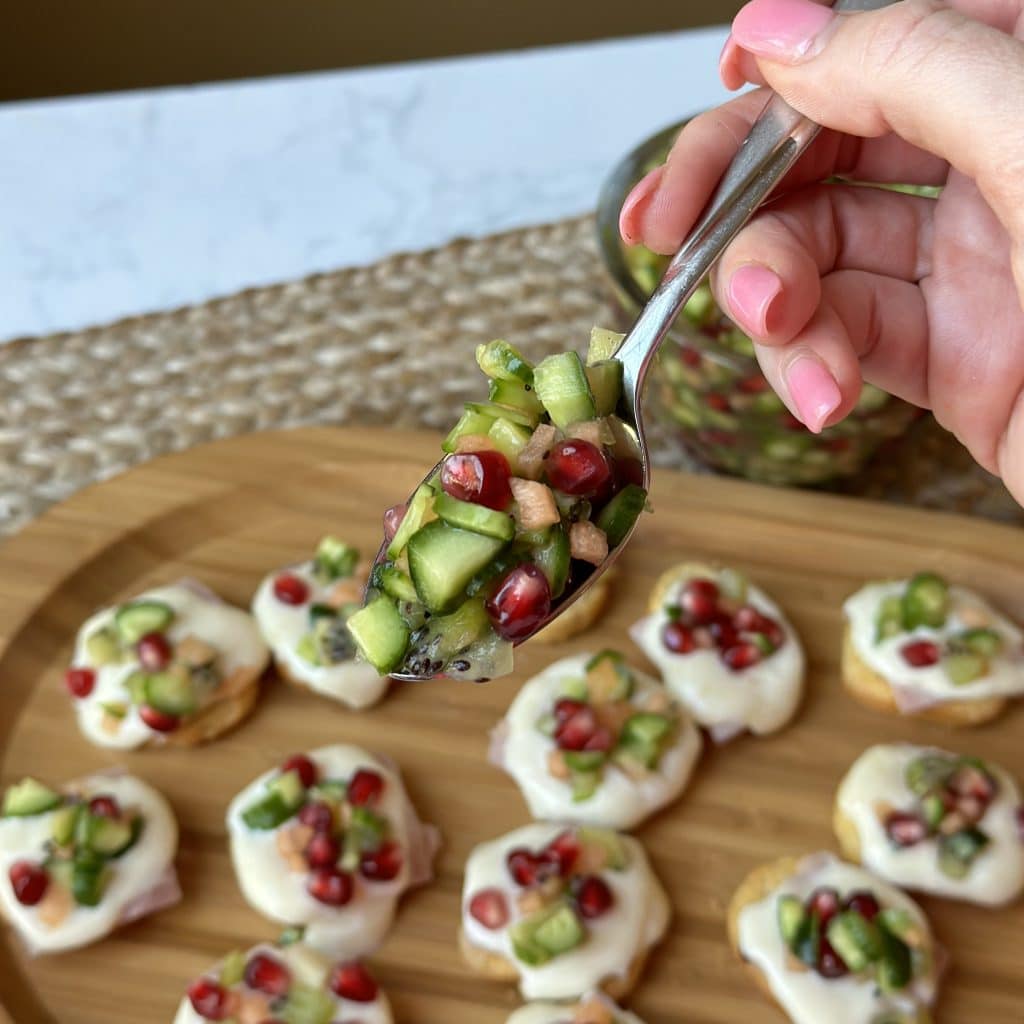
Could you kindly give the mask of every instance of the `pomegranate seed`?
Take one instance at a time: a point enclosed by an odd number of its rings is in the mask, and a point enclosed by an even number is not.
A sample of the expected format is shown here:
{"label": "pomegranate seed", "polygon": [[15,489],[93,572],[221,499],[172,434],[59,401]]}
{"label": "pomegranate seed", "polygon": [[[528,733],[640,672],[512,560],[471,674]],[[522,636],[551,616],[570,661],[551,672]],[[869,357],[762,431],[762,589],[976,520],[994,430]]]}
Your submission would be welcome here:
{"label": "pomegranate seed", "polygon": [[840,910],[840,900],[838,892],[834,889],[829,887],[819,887],[812,892],[808,898],[807,905],[809,912],[815,916],[823,928]]}
{"label": "pomegranate seed", "polygon": [[20,860],[13,863],[9,870],[9,879],[16,899],[23,905],[30,906],[38,904],[45,894],[49,883],[49,874],[42,866],[26,860]]}
{"label": "pomegranate seed", "polygon": [[469,905],[469,914],[482,925],[490,930],[497,930],[504,927],[508,923],[509,917],[509,912],[506,898],[501,890],[494,888],[479,890],[471,899]]}
{"label": "pomegranate seed", "polygon": [[522,846],[510,851],[506,858],[506,866],[515,883],[524,887],[532,886],[538,879],[540,865],[539,858],[531,851]]}
{"label": "pomegranate seed", "polygon": [[739,390],[747,394],[757,394],[768,390],[769,386],[767,380],[762,376],[756,375],[741,380],[738,385]]}
{"label": "pomegranate seed", "polygon": [[172,649],[170,643],[164,634],[157,632],[151,632],[141,637],[136,646],[136,652],[142,667],[149,671],[158,671],[166,667],[172,659]]}
{"label": "pomegranate seed", "polygon": [[318,781],[319,773],[317,766],[308,756],[301,754],[296,754],[287,758],[281,765],[280,770],[282,774],[292,771],[297,773],[303,786],[307,788],[312,786]]}
{"label": "pomegranate seed", "polygon": [[121,816],[121,809],[117,800],[112,796],[104,794],[93,798],[89,802],[88,808],[90,813],[94,815],[107,818],[116,819]]}
{"label": "pomegranate seed", "polygon": [[868,921],[873,921],[880,911],[880,906],[876,898],[871,892],[864,890],[857,890],[849,895],[845,902],[845,909],[858,913]]}
{"label": "pomegranate seed", "polygon": [[603,451],[592,443],[581,439],[568,439],[554,445],[550,451],[545,467],[545,475],[550,486],[566,494],[579,497],[592,497],[598,494],[611,479],[611,466]]}
{"label": "pomegranate seed", "polygon": [[889,839],[895,844],[902,847],[912,846],[927,838],[928,830],[926,823],[919,817],[911,813],[895,811],[889,814],[884,823],[884,828]]}
{"label": "pomegranate seed", "polygon": [[721,655],[722,660],[732,671],[742,671],[758,663],[762,658],[762,653],[759,647],[752,643],[743,642],[730,647],[723,651]]}
{"label": "pomegranate seed", "polygon": [[383,519],[384,539],[389,542],[393,539],[407,511],[407,504],[403,503],[393,506],[384,512]]}
{"label": "pomegranate seed", "polygon": [[486,603],[486,609],[495,630],[503,639],[513,642],[518,642],[530,636],[547,616],[551,606],[551,595],[548,579],[534,563],[525,563],[511,570],[503,579],[496,590]]}
{"label": "pomegranate seed", "polygon": [[228,991],[217,982],[212,979],[204,977],[195,981],[189,988],[187,994],[193,1008],[198,1015],[206,1020],[219,1021],[226,1019],[228,1015]]}
{"label": "pomegranate seed", "polygon": [[283,573],[275,578],[273,585],[274,595],[283,603],[296,606],[304,604],[309,599],[309,587],[303,579],[291,573]]}
{"label": "pomegranate seed", "polygon": [[615,473],[619,486],[623,487],[630,483],[638,486],[643,486],[643,465],[640,459],[627,456],[615,459]]}
{"label": "pomegranate seed", "polygon": [[730,411],[730,404],[728,399],[725,395],[717,393],[709,393],[704,396],[707,406],[713,410],[725,412]]}
{"label": "pomegranate seed", "polygon": [[561,723],[588,706],[583,702],[569,698],[561,698],[556,701],[554,708],[554,715],[556,722]]}
{"label": "pomegranate seed", "polygon": [[330,806],[322,801],[314,801],[304,805],[298,812],[298,819],[301,823],[310,827],[317,833],[329,833],[333,831],[334,825],[334,817]]}
{"label": "pomegranate seed", "polygon": [[688,627],[678,622],[670,622],[665,625],[662,634],[662,640],[665,647],[676,654],[687,654],[693,651],[697,646],[693,631]]}
{"label": "pomegranate seed", "polygon": [[554,736],[557,744],[561,749],[575,751],[583,750],[593,738],[598,729],[596,718],[592,709],[586,706],[558,725],[557,725]]}
{"label": "pomegranate seed", "polygon": [[349,902],[353,894],[353,884],[351,876],[347,873],[333,867],[316,869],[311,875],[307,883],[307,890],[312,897],[324,904],[337,907],[343,906]]}
{"label": "pomegranate seed", "polygon": [[497,450],[452,454],[445,459],[441,471],[441,483],[445,492],[456,499],[481,505],[497,510],[505,510],[513,500],[509,481],[512,474],[507,458]]}
{"label": "pomegranate seed", "polygon": [[781,646],[784,640],[784,634],[780,625],[773,619],[761,613],[751,606],[743,606],[734,614],[733,621],[735,628],[741,632],[756,633],[766,636],[775,648]]}
{"label": "pomegranate seed", "polygon": [[737,645],[739,641],[739,635],[730,616],[721,612],[716,614],[707,627],[716,645],[721,651]]}
{"label": "pomegranate seed", "polygon": [[939,661],[940,653],[937,644],[930,641],[912,641],[900,648],[900,652],[905,661],[913,667],[927,667],[935,664]]}
{"label": "pomegranate seed", "polygon": [[701,578],[688,580],[679,596],[679,604],[683,615],[688,622],[697,625],[708,625],[719,613],[718,603],[719,597],[719,589],[713,581]]}
{"label": "pomegranate seed", "polygon": [[959,797],[971,797],[987,805],[996,796],[997,786],[995,779],[986,772],[973,765],[966,764],[960,766],[954,773],[947,783],[948,788]]}
{"label": "pomegranate seed", "polygon": [[680,348],[680,357],[684,364],[692,368],[698,368],[701,363],[701,355],[699,351],[691,347],[684,346]]}
{"label": "pomegranate seed", "polygon": [[151,729],[158,732],[171,732],[178,728],[180,723],[180,717],[162,712],[148,705],[140,705],[139,710],[139,715],[143,722]]}
{"label": "pomegranate seed", "polygon": [[275,997],[286,995],[291,985],[291,974],[287,966],[277,959],[264,953],[256,953],[246,964],[244,977],[245,983],[248,987]]}
{"label": "pomegranate seed", "polygon": [[359,806],[374,804],[378,801],[384,790],[384,778],[374,770],[360,768],[356,771],[349,781],[347,791],[347,799],[349,803]]}
{"label": "pomegranate seed", "polygon": [[587,875],[579,878],[574,885],[574,896],[577,907],[582,917],[589,919],[598,918],[607,912],[613,904],[614,898],[611,890],[602,878],[595,875]]}
{"label": "pomegranate seed", "polygon": [[1022,843],[1024,843],[1024,804],[1023,806],[1018,807],[1015,815],[1018,835]]}
{"label": "pomegranate seed", "polygon": [[325,868],[333,866],[337,861],[340,855],[340,844],[329,832],[321,831],[314,833],[307,844],[304,853],[308,865],[312,868]]}
{"label": "pomegranate seed", "polygon": [[614,743],[615,739],[610,729],[600,726],[586,743],[583,749],[587,751],[593,751],[606,752],[610,750]]}
{"label": "pomegranate seed", "polygon": [[374,851],[369,851],[363,854],[360,863],[360,872],[367,880],[383,882],[390,881],[396,878],[401,871],[403,863],[402,849],[398,843],[393,841],[385,841]]}
{"label": "pomegranate seed", "polygon": [[568,831],[560,834],[548,844],[544,852],[545,859],[554,861],[558,867],[559,874],[564,877],[569,875],[580,853],[580,844],[573,833]]}
{"label": "pomegranate seed", "polygon": [[356,962],[337,964],[330,975],[329,987],[338,996],[343,999],[354,1002],[368,1003],[377,999],[378,987],[375,981],[364,966]]}
{"label": "pomegranate seed", "polygon": [[96,675],[91,668],[69,668],[65,675],[65,684],[71,695],[77,698],[83,698],[90,695],[95,685]]}
{"label": "pomegranate seed", "polygon": [[817,970],[823,977],[831,979],[842,977],[848,973],[848,969],[827,939],[823,937],[820,944],[817,966]]}

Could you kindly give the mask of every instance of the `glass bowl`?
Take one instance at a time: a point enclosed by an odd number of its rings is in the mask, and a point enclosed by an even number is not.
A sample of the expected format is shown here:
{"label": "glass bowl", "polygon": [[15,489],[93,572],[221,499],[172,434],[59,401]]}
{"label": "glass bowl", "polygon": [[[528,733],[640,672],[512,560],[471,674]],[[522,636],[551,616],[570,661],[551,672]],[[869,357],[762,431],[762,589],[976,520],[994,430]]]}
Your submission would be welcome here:
{"label": "glass bowl", "polygon": [[[857,407],[845,420],[814,435],[786,409],[761,372],[751,339],[721,312],[706,282],[694,294],[661,347],[649,378],[646,401],[648,413],[661,429],[657,432],[712,468],[770,484],[813,485],[856,474],[884,441],[900,436],[921,411],[865,382]],[[624,329],[630,325],[660,279],[668,260],[640,246],[626,247],[618,232],[618,216],[626,195],[643,175],[662,163],[684,121],[651,136],[622,159],[605,182],[598,201],[597,226],[600,250]]]}

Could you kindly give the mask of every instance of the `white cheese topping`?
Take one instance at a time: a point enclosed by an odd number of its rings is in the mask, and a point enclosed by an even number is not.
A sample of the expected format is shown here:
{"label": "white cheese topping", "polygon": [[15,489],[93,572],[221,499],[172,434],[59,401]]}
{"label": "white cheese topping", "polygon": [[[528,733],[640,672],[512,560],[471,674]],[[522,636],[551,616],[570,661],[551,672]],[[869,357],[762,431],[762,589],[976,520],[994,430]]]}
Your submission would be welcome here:
{"label": "white cheese topping", "polygon": [[108,773],[87,777],[65,786],[87,799],[102,794],[114,796],[124,811],[139,810],[145,819],[144,827],[136,843],[121,856],[106,862],[110,875],[99,904],[94,907],[80,906],[71,901],[69,914],[53,927],[41,919],[42,905],[24,906],[16,899],[9,878],[9,868],[15,861],[25,859],[40,864],[45,856],[44,845],[51,837],[56,810],[29,816],[0,818],[0,910],[34,953],[58,952],[83,946],[104,937],[118,925],[128,906],[143,897],[161,883],[172,866],[177,847],[177,824],[167,801],[152,787],[131,775]]}
{"label": "white cheese topping", "polygon": [[605,870],[600,873],[612,892],[615,903],[602,917],[586,921],[587,936],[581,945],[539,966],[530,966],[515,958],[509,927],[491,931],[469,914],[470,899],[482,889],[496,888],[503,891],[513,915],[510,925],[515,925],[516,896],[523,891],[514,884],[505,862],[510,850],[522,846],[536,852],[564,831],[564,826],[552,824],[531,824],[476,847],[470,854],[465,871],[462,924],[466,939],[472,946],[503,957],[520,972],[520,991],[526,999],[572,999],[600,985],[605,979],[626,976],[633,961],[662,938],[669,923],[670,911],[667,896],[651,869],[640,842],[626,835],[618,836],[628,852],[629,864],[623,871]]}
{"label": "white cheese topping", "polygon": [[[538,719],[552,712],[555,701],[564,694],[565,681],[582,680],[590,654],[580,654],[557,661],[522,686],[497,733],[503,736],[502,764],[519,785],[534,819],[591,824],[627,830],[676,798],[685,787],[702,747],[700,732],[684,712],[674,741],[663,753],[656,770],[635,780],[609,762],[597,791],[586,800],[574,802],[570,782],[554,777],[548,769],[548,756],[557,748],[554,740],[537,729]],[[633,669],[635,684],[631,700],[637,711],[643,710],[646,698],[663,691],[659,683]]]}
{"label": "white cheese topping", "polygon": [[1024,888],[1024,843],[1019,836],[1016,815],[1021,805],[1021,793],[1012,777],[1003,769],[990,763],[985,765],[998,784],[998,793],[977,825],[990,839],[990,844],[977,856],[965,878],[952,878],[940,870],[936,837],[908,847],[898,847],[888,840],[878,808],[880,804],[896,811],[914,811],[919,801],[905,782],[906,766],[923,755],[956,756],[937,749],[904,744],[872,746],[859,757],[841,782],[837,797],[838,810],[855,825],[861,845],[861,863],[880,876],[896,885],[983,904],[998,905],[1015,899]]}
{"label": "white cheese topping", "polygon": [[[580,1004],[550,1003],[533,1003],[515,1010],[505,1024],[575,1024],[576,1018],[574,1012]],[[610,1024],[643,1024],[642,1020],[634,1014],[618,1007],[609,999],[601,994],[591,995],[581,1002],[588,1006],[595,1000],[611,1014]],[[583,1018],[588,1024],[593,1018],[588,1016]]]}
{"label": "white cheese topping", "polygon": [[280,571],[268,575],[261,583],[253,599],[252,610],[261,631],[277,660],[293,676],[316,692],[339,701],[355,709],[370,707],[382,698],[389,684],[388,677],[381,677],[371,665],[353,658],[329,665],[314,665],[299,654],[296,648],[299,642],[310,630],[309,609],[312,604],[326,603],[336,583],[323,583],[314,572],[314,563],[310,561],[284,570],[300,578],[309,587],[310,599],[302,605],[290,605],[279,600],[274,593],[273,584]]}
{"label": "white cheese topping", "polygon": [[[938,629],[924,626],[876,642],[877,618],[883,601],[889,597],[901,597],[907,586],[907,579],[869,584],[849,597],[844,605],[854,649],[866,664],[889,682],[898,703],[907,711],[946,701],[980,699],[999,696],[1010,697],[1024,693],[1024,633],[977,594],[955,584],[949,588],[950,611],[943,626]],[[907,663],[899,651],[909,642],[929,639],[941,647],[955,634],[979,626],[994,630],[1003,638],[1003,651],[990,659],[988,674],[961,686],[952,681],[941,663],[916,668]]]}
{"label": "white cheese topping", "polygon": [[916,903],[896,888],[879,880],[862,868],[847,864],[825,853],[803,858],[796,873],[761,899],[742,908],[738,924],[740,954],[763,973],[774,996],[795,1024],[872,1024],[881,1011],[892,1008],[911,1014],[922,1006],[930,1006],[935,999],[937,982],[934,968],[916,978],[906,989],[888,996],[880,993],[872,979],[850,975],[828,980],[812,970],[796,966],[780,934],[777,917],[777,903],[780,895],[794,895],[804,901],[818,886],[834,887],[843,898],[856,889],[867,889],[874,893],[883,906],[906,910],[927,936],[927,944],[934,948],[927,920]]}

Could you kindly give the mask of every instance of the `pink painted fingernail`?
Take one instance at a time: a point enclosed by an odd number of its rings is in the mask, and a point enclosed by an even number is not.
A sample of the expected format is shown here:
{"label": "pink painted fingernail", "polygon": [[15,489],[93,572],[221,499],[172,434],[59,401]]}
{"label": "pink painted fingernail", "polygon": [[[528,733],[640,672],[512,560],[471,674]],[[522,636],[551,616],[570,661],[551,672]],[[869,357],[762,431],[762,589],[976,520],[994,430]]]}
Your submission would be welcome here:
{"label": "pink painted fingernail", "polygon": [[619,219],[619,230],[624,241],[630,245],[638,244],[641,240],[639,229],[642,212],[660,185],[665,166],[659,166],[646,174],[632,189],[625,200],[621,209]]}
{"label": "pink painted fingernail", "polygon": [[770,306],[783,289],[782,280],[775,272],[760,264],[746,264],[737,269],[732,275],[728,283],[727,296],[730,313],[747,332],[757,337],[762,337],[768,333],[767,324]]}
{"label": "pink painted fingernail", "polygon": [[737,13],[732,25],[732,36],[739,46],[760,56],[777,60],[799,60],[817,53],[822,43],[821,35],[836,17],[831,8],[809,0],[752,0]]}
{"label": "pink painted fingernail", "polygon": [[800,418],[812,432],[819,433],[830,415],[837,409],[841,401],[841,393],[837,383],[831,373],[817,357],[809,354],[801,354],[790,363],[784,374],[790,396]]}

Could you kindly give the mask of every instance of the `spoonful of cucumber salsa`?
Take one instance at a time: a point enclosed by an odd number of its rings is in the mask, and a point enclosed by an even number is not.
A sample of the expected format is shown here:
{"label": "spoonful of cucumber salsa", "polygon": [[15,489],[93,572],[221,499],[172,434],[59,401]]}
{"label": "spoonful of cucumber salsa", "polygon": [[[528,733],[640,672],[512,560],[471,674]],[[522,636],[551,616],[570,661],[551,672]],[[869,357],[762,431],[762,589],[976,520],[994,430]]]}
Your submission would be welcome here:
{"label": "spoonful of cucumber salsa", "polygon": [[[646,504],[651,470],[640,407],[646,371],[674,320],[727,245],[815,137],[820,128],[773,94],[722,178],[716,192],[626,337],[595,328],[586,363],[573,351],[551,355],[532,367],[510,344],[498,340],[477,348],[477,363],[490,381],[488,402],[470,403],[442,446],[444,455],[406,502],[385,514],[385,538],[368,581],[363,606],[348,619],[348,629],[361,656],[383,674],[406,680],[424,680],[441,675],[484,681],[513,671],[513,647],[529,638],[586,593],[620,554]],[[847,12],[882,7],[893,0],[837,0],[834,9]]]}

